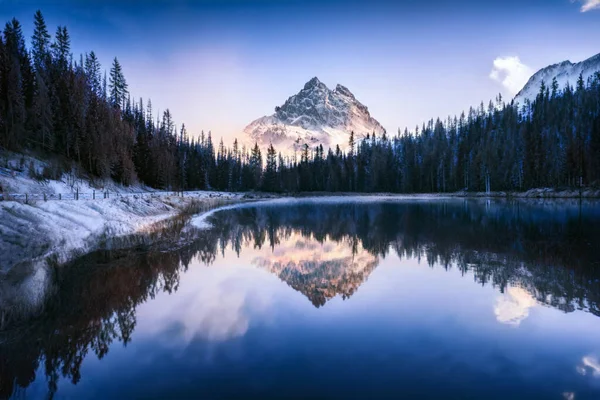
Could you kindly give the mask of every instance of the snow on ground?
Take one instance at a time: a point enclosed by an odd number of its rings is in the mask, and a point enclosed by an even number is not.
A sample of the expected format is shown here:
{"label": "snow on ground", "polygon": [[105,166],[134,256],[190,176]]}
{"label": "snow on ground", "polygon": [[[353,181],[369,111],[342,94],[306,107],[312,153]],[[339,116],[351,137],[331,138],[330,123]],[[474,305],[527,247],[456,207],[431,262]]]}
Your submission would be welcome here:
{"label": "snow on ground", "polygon": [[96,200],[62,200],[38,201],[28,204],[12,201],[0,202],[0,271],[6,271],[17,263],[55,255],[59,263],[66,262],[75,255],[79,255],[94,250],[95,246],[103,239],[144,232],[150,226],[158,221],[174,216],[181,210],[191,203],[192,199],[205,199],[216,198],[233,200],[242,198],[241,194],[214,192],[186,192],[185,197],[147,194]]}
{"label": "snow on ground", "polygon": [[144,185],[138,184],[127,186],[116,183],[110,179],[104,179],[96,178],[92,181],[82,174],[78,174],[74,169],[66,173],[61,174],[60,178],[56,180],[48,179],[43,179],[44,171],[53,168],[51,163],[27,155],[5,152],[1,152],[0,157],[0,195],[31,194],[61,195],[68,197],[77,191],[83,195],[79,197],[90,197],[95,190],[97,196],[102,196],[102,192],[108,191],[114,194],[127,194],[156,191]]}
{"label": "snow on ground", "polygon": [[[43,161],[32,156],[0,151],[0,196],[4,195],[4,199],[17,199],[22,201],[0,201],[0,272],[6,272],[18,263],[56,256],[59,263],[64,263],[74,256],[91,251],[103,239],[138,233],[160,220],[171,217],[190,204],[193,199],[219,198],[224,199],[238,199],[243,195],[220,192],[186,192],[183,198],[172,193],[158,192],[142,185],[123,186],[108,179],[87,179],[73,169],[56,180],[44,179],[55,166],[51,161]],[[104,192],[110,192],[110,198],[104,198]],[[75,199],[74,193],[79,193],[79,199]],[[29,201],[24,202],[26,193]],[[60,194],[62,200],[56,200]]]}

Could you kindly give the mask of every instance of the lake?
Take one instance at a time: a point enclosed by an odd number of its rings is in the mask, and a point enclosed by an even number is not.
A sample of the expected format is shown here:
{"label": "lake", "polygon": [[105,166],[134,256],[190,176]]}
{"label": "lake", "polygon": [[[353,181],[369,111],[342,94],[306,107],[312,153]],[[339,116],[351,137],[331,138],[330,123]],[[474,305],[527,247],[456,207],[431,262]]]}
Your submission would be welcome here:
{"label": "lake", "polygon": [[31,398],[185,398],[222,399],[341,398],[558,399],[600,399],[600,203],[583,201],[524,201],[452,199],[396,200],[381,198],[324,199],[248,204],[214,212],[204,219],[212,228],[199,231],[186,224],[182,232],[195,239],[178,242],[169,247],[93,253],[55,272],[56,293],[51,296],[43,315],[0,333],[0,397]]}

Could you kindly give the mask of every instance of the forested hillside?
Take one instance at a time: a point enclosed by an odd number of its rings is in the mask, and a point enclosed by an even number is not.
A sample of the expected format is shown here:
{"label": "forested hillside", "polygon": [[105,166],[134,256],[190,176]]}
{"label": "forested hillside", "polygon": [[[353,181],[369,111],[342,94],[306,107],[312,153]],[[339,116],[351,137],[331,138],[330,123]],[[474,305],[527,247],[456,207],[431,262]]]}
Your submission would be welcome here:
{"label": "forested hillside", "polygon": [[434,120],[413,131],[398,132],[395,136],[371,134],[356,143],[352,134],[347,148],[330,149],[305,147],[298,155],[288,156],[279,155],[272,145],[266,150],[265,161],[258,145],[247,148],[235,141],[231,147],[214,144],[210,134],[189,135],[183,124],[178,129],[168,108],[159,116],[154,115],[150,100],[136,99],[129,93],[125,75],[117,58],[113,60],[108,72],[104,71],[94,51],[73,58],[67,27],[58,27],[54,36],[50,34],[40,11],[34,15],[35,28],[28,47],[20,24],[15,18],[6,24],[0,38],[0,147],[17,152],[28,150],[42,156],[58,157],[60,165],[45,174],[47,178],[58,177],[72,162],[91,175],[130,184],[138,180],[155,188],[290,191],[428,192],[522,190],[539,187],[575,187],[597,185],[600,181],[600,73],[586,81],[580,78],[576,86],[560,88],[556,81],[543,84],[535,101],[524,105],[506,104],[500,98],[460,116]]}

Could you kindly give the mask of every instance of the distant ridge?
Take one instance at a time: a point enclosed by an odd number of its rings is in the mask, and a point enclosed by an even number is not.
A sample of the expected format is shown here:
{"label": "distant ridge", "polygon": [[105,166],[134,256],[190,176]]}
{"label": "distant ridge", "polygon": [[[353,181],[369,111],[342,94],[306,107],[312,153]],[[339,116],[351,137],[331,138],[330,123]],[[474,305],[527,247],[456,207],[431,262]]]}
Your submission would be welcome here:
{"label": "distant ridge", "polygon": [[533,101],[539,92],[542,81],[549,87],[555,77],[561,90],[568,84],[574,87],[581,73],[585,82],[586,80],[597,72],[600,72],[600,53],[581,62],[573,63],[567,60],[541,69],[532,76],[523,88],[515,97],[515,101],[523,105],[526,100]]}

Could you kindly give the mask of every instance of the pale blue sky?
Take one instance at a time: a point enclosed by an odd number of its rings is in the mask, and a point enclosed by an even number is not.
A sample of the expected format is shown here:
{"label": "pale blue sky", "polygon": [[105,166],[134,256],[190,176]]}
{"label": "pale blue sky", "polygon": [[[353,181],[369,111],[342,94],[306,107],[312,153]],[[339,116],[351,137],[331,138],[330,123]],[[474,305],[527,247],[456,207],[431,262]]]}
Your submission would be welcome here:
{"label": "pale blue sky", "polygon": [[[132,95],[152,100],[155,111],[170,108],[178,124],[185,122],[192,134],[206,129],[229,142],[251,121],[263,115],[272,114],[275,107],[300,90],[305,82],[315,75],[332,88],[338,83],[346,85],[383,125],[390,132],[419,124],[432,117],[454,115],[483,100],[486,104],[499,93],[510,99],[525,75],[549,64],[565,60],[580,61],[600,52],[600,8],[600,0],[573,1],[569,0],[441,1],[343,1],[249,0],[153,1],[59,1],[2,0],[0,4],[0,17],[4,22],[15,16],[22,22],[27,40],[31,36],[33,11],[41,9],[52,31],[60,24],[66,25],[71,33],[73,54],[77,58],[81,52],[95,50],[106,68],[115,55],[122,62]],[[495,81],[490,75],[496,58],[514,57],[498,65],[516,71],[511,83],[502,84],[506,71],[499,73]],[[525,67],[517,65],[516,56]]]}

